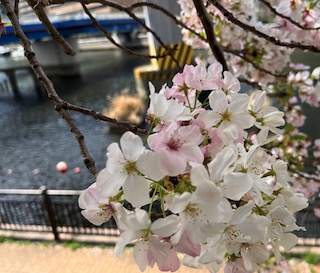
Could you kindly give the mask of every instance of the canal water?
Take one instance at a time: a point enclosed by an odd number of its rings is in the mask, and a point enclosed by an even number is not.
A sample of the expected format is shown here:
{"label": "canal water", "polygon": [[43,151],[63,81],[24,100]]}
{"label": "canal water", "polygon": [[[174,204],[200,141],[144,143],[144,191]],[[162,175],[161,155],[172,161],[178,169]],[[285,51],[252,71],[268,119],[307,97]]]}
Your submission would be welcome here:
{"label": "canal water", "polygon": [[[13,93],[0,93],[0,188],[25,188],[36,189],[43,185],[50,189],[83,189],[90,185],[94,180],[93,176],[88,172],[83,163],[76,140],[69,130],[65,122],[53,108],[53,104],[45,96],[42,101],[37,98],[32,79],[30,75],[22,71],[19,75],[19,86],[22,91],[22,101],[14,100]],[[110,103],[110,97],[126,90],[134,91],[135,87],[133,75],[133,68],[148,61],[144,59],[140,59],[117,50],[106,50],[108,51],[80,52],[80,62],[81,77],[52,78],[57,91],[61,97],[69,101],[85,107],[101,111]],[[74,114],[72,115],[85,137],[86,143],[98,169],[102,169],[106,162],[106,151],[109,144],[119,140],[121,134],[108,132],[108,124],[97,121],[88,116]],[[67,173],[58,173],[55,168],[58,161],[65,161],[69,167]],[[80,173],[73,172],[76,167],[81,169]]]}
{"label": "canal water", "polygon": [[[94,180],[93,176],[86,169],[76,141],[65,123],[53,108],[53,104],[46,97],[42,100],[38,99],[34,90],[34,86],[31,76],[22,70],[19,75],[19,86],[22,91],[22,101],[15,100],[12,93],[0,93],[0,188],[25,188],[36,189],[43,185],[50,189],[83,189],[90,185]],[[80,53],[80,63],[81,77],[73,78],[68,77],[52,79],[57,90],[63,99],[100,112],[110,103],[109,97],[126,90],[135,91],[133,73],[134,67],[148,62],[148,60],[138,58],[114,49],[110,50]],[[119,140],[121,134],[108,132],[108,124],[97,121],[90,117],[78,114],[72,115],[85,137],[88,148],[99,170],[105,166],[106,158],[106,151],[109,144]],[[320,137],[319,117],[319,110],[307,108],[309,116],[304,131],[311,134],[315,138]],[[60,173],[56,171],[55,166],[59,161],[65,161],[69,167],[67,173]],[[81,169],[80,173],[73,172],[76,167]],[[308,58],[316,61],[317,65],[319,60],[315,58]]]}

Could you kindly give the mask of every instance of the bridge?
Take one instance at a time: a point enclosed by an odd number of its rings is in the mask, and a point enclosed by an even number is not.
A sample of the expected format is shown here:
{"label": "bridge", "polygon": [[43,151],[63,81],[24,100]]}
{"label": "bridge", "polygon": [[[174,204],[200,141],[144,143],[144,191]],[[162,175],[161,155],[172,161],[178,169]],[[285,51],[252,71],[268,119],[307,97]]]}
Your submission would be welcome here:
{"label": "bridge", "polygon": [[[78,57],[71,57],[65,54],[56,42],[52,40],[44,25],[39,21],[25,1],[22,0],[19,5],[23,5],[20,11],[20,20],[22,28],[27,37],[32,43],[33,49],[39,57],[39,61],[42,66],[57,75],[67,75],[79,74]],[[83,11],[80,4],[70,3],[66,5],[48,7],[47,13],[53,25],[64,38],[69,42],[76,51],[78,51],[78,38],[102,36],[101,31],[97,28]],[[107,10],[104,7],[91,5],[90,11],[94,14],[97,21],[108,33],[112,34],[114,39],[119,43],[123,45],[136,45],[141,41],[132,33],[138,33],[142,28],[140,24],[126,14]],[[18,69],[24,69],[31,70],[26,61],[17,61],[9,57],[5,58],[0,58],[0,93],[8,90],[12,90],[16,97],[20,98],[15,71]],[[7,45],[17,44],[21,43],[15,35],[14,30],[12,26],[7,26],[4,32],[0,38],[0,47],[3,47],[3,51],[10,53],[10,46],[7,50]],[[140,20],[144,21],[141,9],[136,15]],[[37,92],[41,94],[37,79],[34,80],[37,86]],[[8,21],[5,15],[1,14],[4,22]]]}
{"label": "bridge", "polygon": [[[91,35],[96,35],[101,32],[93,25],[90,19],[74,19],[70,20],[54,22],[53,25],[59,32],[63,37],[67,38],[76,36],[82,34]],[[108,33],[128,34],[134,31],[141,29],[141,25],[131,18],[127,18],[122,16],[117,18],[113,18],[105,19],[98,20],[99,23]],[[42,23],[33,23],[31,24],[23,24],[22,28],[29,40],[34,41],[39,41],[50,38],[50,36],[47,31],[45,27]],[[4,34],[0,38],[0,45],[4,45],[12,43],[18,43],[19,41],[15,34],[12,26],[7,26]]]}

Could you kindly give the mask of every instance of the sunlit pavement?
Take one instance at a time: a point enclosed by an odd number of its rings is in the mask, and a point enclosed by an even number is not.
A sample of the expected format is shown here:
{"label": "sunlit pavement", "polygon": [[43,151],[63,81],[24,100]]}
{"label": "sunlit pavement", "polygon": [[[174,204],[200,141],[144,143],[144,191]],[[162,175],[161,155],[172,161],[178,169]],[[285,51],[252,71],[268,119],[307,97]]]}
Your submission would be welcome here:
{"label": "sunlit pavement", "polygon": [[[132,252],[132,248],[127,248],[120,257],[115,257],[113,253],[113,247],[82,247],[72,251],[69,247],[51,244],[46,246],[44,242],[40,243],[27,243],[27,241],[21,242],[6,242],[0,244],[0,273],[112,273],[138,273],[140,271],[133,258]],[[182,266],[177,273],[200,273],[209,272],[205,269],[193,269]],[[320,253],[320,248],[306,248],[294,248],[293,252],[307,252]],[[286,272],[302,273],[311,272],[303,270],[297,266]],[[155,272],[160,272],[156,266],[153,269],[149,268],[144,272],[148,273]],[[313,269],[313,273],[320,273],[320,265],[316,265]],[[223,273],[223,268],[218,272]]]}
{"label": "sunlit pavement", "polygon": [[[112,273],[132,273],[141,272],[135,263],[132,254],[132,249],[126,249],[120,257],[113,256],[113,248],[88,247],[84,247],[74,250],[59,245],[53,246],[38,245],[33,243],[29,244],[23,243],[0,243],[0,273]],[[208,271],[204,269],[202,270],[182,267],[177,271],[180,273],[203,273]],[[148,269],[144,272],[160,272],[156,266],[152,269]]]}

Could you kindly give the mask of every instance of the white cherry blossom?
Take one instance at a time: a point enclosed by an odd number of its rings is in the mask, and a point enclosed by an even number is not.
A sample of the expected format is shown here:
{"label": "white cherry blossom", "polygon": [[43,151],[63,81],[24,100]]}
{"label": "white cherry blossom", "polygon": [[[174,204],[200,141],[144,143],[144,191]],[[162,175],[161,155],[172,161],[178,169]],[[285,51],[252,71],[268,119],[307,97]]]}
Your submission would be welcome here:
{"label": "white cherry blossom", "polygon": [[[211,272],[216,273],[227,258],[226,272],[250,273],[269,258],[269,244],[277,260],[280,261],[280,246],[288,251],[296,244],[297,238],[293,231],[304,229],[296,224],[295,213],[307,207],[307,199],[301,194],[295,193],[291,187],[286,163],[275,155],[266,151],[264,147],[281,134],[284,122],[283,113],[267,103],[265,92],[259,91],[252,95],[250,100],[248,95],[239,93],[239,81],[229,72],[224,72],[222,78],[222,66],[215,61],[206,69],[205,62],[201,62],[196,66],[186,66],[182,73],[177,74],[171,87],[164,86],[157,94],[150,84],[150,104],[148,113],[151,118],[150,128],[145,140],[146,146],[140,137],[131,132],[127,132],[120,138],[120,144],[114,143],[108,146],[106,167],[100,171],[94,184],[80,194],[79,203],[83,215],[94,224],[101,225],[113,217],[121,234],[115,246],[115,255],[120,255],[124,247],[130,243],[134,244],[133,256],[141,271],[156,264],[160,271],[178,271],[181,261],[187,266],[196,268],[205,267]],[[212,91],[205,103],[197,102],[197,96],[203,87]],[[244,14],[251,13],[242,7]],[[194,2],[189,1],[191,8]],[[308,74],[300,73],[301,77]]]}
{"label": "white cherry blossom", "polygon": [[246,111],[249,101],[249,97],[245,94],[237,94],[233,96],[231,101],[229,103],[227,95],[221,90],[216,90],[209,95],[209,100],[210,106],[212,110],[211,117],[216,126],[221,126],[225,127],[229,126],[233,124],[238,126],[241,129],[245,129],[250,128],[254,124],[254,120],[252,116]]}
{"label": "white cherry blossom", "polygon": [[[131,132],[127,132],[121,137],[120,141],[121,149],[117,143],[111,144],[108,148],[108,153],[107,170],[112,174],[105,178],[110,187],[123,187],[124,198],[136,207],[140,207],[149,203],[150,202],[149,191],[149,186],[150,182],[141,174],[145,174],[149,178],[157,181],[163,177],[164,175],[160,168],[157,168],[158,162],[157,156],[152,152],[146,150],[140,137]],[[131,193],[135,191],[135,195]]]}

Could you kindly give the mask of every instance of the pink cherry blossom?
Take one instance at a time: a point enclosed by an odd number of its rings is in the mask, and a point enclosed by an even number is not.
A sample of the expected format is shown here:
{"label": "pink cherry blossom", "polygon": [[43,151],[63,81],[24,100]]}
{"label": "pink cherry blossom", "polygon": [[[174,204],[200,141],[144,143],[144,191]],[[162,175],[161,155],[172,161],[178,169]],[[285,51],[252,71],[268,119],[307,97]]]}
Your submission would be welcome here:
{"label": "pink cherry blossom", "polygon": [[108,197],[103,196],[100,191],[97,187],[96,182],[89,187],[89,188],[85,190],[80,194],[79,201],[79,207],[84,210],[80,211],[84,217],[92,223],[96,225],[100,225],[106,222],[108,222],[111,217],[116,215],[115,212],[116,211],[113,203],[110,202]]}
{"label": "pink cherry blossom", "polygon": [[188,125],[190,126],[181,126],[173,123],[167,128],[157,133],[150,135],[148,139],[148,144],[150,148],[159,154],[160,164],[163,171],[166,175],[173,176],[181,174],[186,171],[187,165],[189,162],[193,162],[202,163],[204,159],[203,153],[198,145],[202,142],[203,138],[199,128],[196,126]]}

